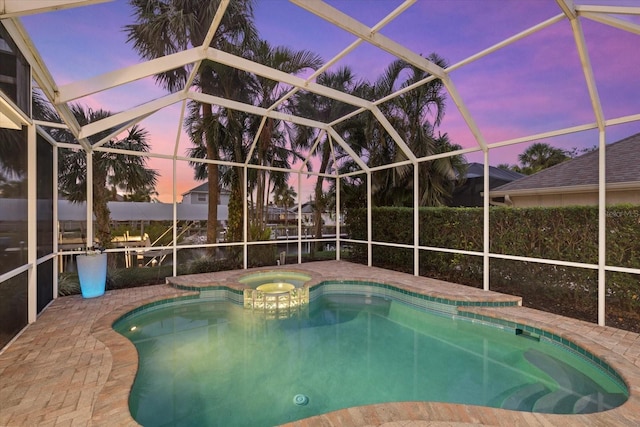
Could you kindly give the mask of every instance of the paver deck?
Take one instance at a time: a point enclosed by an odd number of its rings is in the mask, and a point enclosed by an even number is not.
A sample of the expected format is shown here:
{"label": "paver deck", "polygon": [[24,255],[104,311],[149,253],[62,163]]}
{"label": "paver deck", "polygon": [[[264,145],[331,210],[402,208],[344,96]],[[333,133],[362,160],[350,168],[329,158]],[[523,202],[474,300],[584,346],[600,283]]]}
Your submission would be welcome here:
{"label": "paver deck", "polygon": [[[137,353],[132,343],[114,331],[111,326],[119,317],[141,304],[191,293],[168,285],[159,285],[108,292],[96,299],[84,299],[79,296],[58,298],[11,344],[0,355],[0,426],[122,426],[137,425],[129,413],[128,396],[137,368]],[[610,364],[625,380],[630,390],[630,397],[626,403],[610,411],[586,415],[556,415],[521,412],[466,405],[431,402],[412,402],[390,403],[345,409],[287,424],[291,427],[336,426],[432,427],[439,426],[640,426],[640,335],[522,307],[472,308],[479,313],[540,327],[572,340]],[[312,283],[333,279],[358,279],[396,285],[413,291],[458,300],[478,300],[507,301],[514,297],[430,279],[339,261],[328,261],[278,267],[283,269],[307,272],[313,276]],[[220,284],[242,287],[236,281],[249,270],[186,276],[170,279],[174,285],[196,287]]]}

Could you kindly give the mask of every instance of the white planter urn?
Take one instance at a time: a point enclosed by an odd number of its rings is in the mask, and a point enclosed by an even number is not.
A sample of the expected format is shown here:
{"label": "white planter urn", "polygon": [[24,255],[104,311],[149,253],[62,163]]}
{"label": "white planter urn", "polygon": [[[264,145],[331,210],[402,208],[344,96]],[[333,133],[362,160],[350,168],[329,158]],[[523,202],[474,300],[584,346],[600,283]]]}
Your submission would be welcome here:
{"label": "white planter urn", "polygon": [[76,260],[81,291],[83,298],[93,298],[103,295],[105,291],[107,266],[107,253],[99,253],[97,254],[77,255]]}

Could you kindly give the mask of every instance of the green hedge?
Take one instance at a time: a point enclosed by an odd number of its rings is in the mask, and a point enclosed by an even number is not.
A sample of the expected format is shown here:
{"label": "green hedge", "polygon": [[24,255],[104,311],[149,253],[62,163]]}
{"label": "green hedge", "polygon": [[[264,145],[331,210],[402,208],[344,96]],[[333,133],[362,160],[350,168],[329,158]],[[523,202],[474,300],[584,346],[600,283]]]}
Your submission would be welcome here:
{"label": "green hedge", "polygon": [[[598,260],[598,207],[582,207],[540,208],[490,208],[490,251],[495,253],[596,264]],[[483,208],[420,208],[419,213],[419,245],[481,252],[483,247]],[[607,264],[618,266],[640,268],[640,206],[624,206],[608,207],[606,216],[607,234]],[[372,209],[372,239],[376,241],[413,245],[413,208],[385,208]],[[351,239],[367,240],[366,209],[353,209],[348,212],[346,219]],[[386,257],[386,249],[379,251],[379,256]]]}
{"label": "green hedge", "polygon": [[[598,260],[598,207],[576,206],[557,208],[512,208],[492,207],[490,213],[490,249],[492,253],[596,264]],[[566,300],[585,313],[582,317],[591,321],[597,312],[597,270],[565,267],[537,263],[496,259],[490,261],[491,288],[536,300],[541,292],[549,299]],[[419,245],[482,252],[483,244],[483,208],[419,208]],[[607,208],[607,265],[640,268],[640,206],[621,205]],[[455,254],[432,251],[420,251],[420,274],[477,287],[482,287],[483,268],[481,256]],[[373,208],[372,213],[372,240],[413,245],[414,214],[412,208]],[[640,309],[640,279],[639,275],[609,272],[607,276],[607,304],[622,312]],[[414,258],[412,249],[396,248],[373,244],[372,261],[374,265],[413,273]],[[345,223],[352,239],[367,240],[366,209],[349,210]],[[366,262],[366,245],[354,245],[351,258],[355,262]]]}

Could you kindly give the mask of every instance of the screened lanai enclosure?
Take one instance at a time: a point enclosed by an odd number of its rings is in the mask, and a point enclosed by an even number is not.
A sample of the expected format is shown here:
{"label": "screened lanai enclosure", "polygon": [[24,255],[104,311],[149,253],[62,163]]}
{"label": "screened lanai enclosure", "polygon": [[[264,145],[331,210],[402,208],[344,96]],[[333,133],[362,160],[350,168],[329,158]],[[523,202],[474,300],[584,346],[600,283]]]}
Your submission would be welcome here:
{"label": "screened lanai enclosure", "polygon": [[[608,194],[623,184],[608,184],[618,167],[607,159],[607,146],[640,132],[640,42],[640,7],[635,1],[543,0],[513,2],[413,0],[399,1],[214,0],[208,1],[0,0],[0,339],[2,348],[59,295],[59,279],[72,270],[74,256],[98,245],[109,253],[109,275],[120,269],[163,269],[163,277],[188,273],[198,262],[205,270],[245,268],[322,259],[346,260],[456,281],[489,290],[517,292],[524,285],[533,294],[563,295],[560,288],[587,304],[591,322],[607,325],[612,303],[637,313],[640,292],[639,203],[608,205]],[[598,159],[597,205],[522,210],[490,204],[488,166],[517,163],[519,154],[538,141],[559,148],[570,157],[596,150]],[[443,207],[469,162],[484,164],[483,207],[472,209]],[[61,204],[80,209],[80,218],[61,219]],[[180,217],[186,204],[201,204],[199,217]],[[640,168],[624,188],[640,190]],[[119,203],[121,222],[115,218],[108,203]],[[640,143],[627,154],[638,157]]]}

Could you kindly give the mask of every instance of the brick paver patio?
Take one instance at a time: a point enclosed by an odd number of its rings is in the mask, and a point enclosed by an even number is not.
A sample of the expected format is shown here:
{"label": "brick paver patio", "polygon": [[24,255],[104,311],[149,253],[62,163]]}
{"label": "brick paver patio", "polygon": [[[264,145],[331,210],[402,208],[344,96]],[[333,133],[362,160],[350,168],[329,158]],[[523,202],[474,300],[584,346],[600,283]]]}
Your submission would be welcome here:
{"label": "brick paver patio", "polygon": [[[91,299],[74,296],[56,299],[0,356],[0,426],[119,426],[138,425],[129,415],[128,396],[137,368],[137,354],[133,344],[110,328],[116,319],[141,304],[190,293],[168,285],[159,285],[108,292],[102,297]],[[483,314],[537,326],[574,341],[614,367],[625,380],[630,390],[630,398],[624,405],[609,411],[586,415],[556,415],[520,412],[456,404],[428,402],[408,402],[373,405],[342,410],[291,423],[291,427],[316,426],[374,426],[397,427],[452,426],[640,426],[640,335],[521,307],[487,308],[473,308]],[[418,292],[457,299],[482,300],[512,300],[513,297],[386,270],[337,261],[330,261],[279,267],[311,274],[314,282],[330,279],[359,279],[397,285]],[[232,271],[174,278],[170,281],[177,285],[202,286],[233,283],[248,271]]]}

